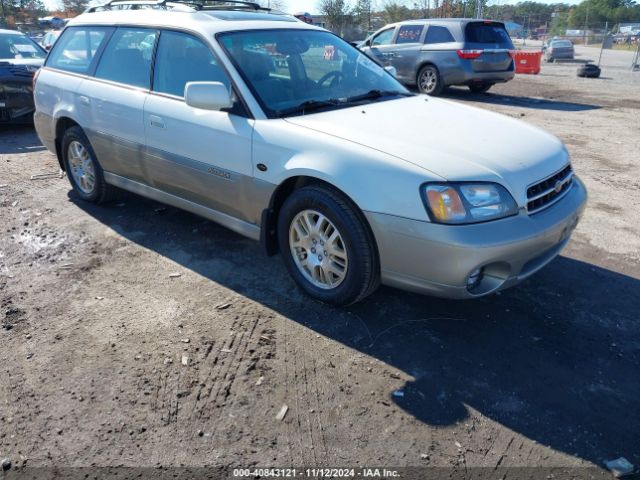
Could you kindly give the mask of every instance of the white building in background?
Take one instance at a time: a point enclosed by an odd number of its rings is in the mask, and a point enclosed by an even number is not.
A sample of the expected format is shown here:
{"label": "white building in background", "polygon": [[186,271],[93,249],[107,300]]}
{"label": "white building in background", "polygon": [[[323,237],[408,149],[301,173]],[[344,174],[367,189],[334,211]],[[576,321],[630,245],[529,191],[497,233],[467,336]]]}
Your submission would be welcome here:
{"label": "white building in background", "polygon": [[619,27],[619,33],[626,34],[634,35],[640,33],[640,23],[621,23]]}

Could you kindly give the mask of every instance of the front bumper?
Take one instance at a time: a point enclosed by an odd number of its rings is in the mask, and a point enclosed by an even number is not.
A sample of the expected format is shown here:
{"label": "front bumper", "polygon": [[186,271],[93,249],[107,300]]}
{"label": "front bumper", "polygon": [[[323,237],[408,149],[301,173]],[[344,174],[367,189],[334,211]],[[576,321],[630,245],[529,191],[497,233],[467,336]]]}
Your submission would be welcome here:
{"label": "front bumper", "polygon": [[35,109],[31,84],[26,82],[19,82],[13,81],[11,82],[0,82],[0,123],[31,123],[33,115]]}
{"label": "front bumper", "polygon": [[[557,256],[566,244],[586,205],[587,194],[584,184],[575,176],[573,185],[564,198],[550,207],[531,216],[522,210],[515,216],[485,223],[455,226],[415,220],[379,213],[365,212],[377,242],[381,263],[382,284],[403,289],[446,298],[474,298],[513,286],[539,270]],[[466,287],[469,274],[479,268],[483,269],[481,280],[471,288]]]}

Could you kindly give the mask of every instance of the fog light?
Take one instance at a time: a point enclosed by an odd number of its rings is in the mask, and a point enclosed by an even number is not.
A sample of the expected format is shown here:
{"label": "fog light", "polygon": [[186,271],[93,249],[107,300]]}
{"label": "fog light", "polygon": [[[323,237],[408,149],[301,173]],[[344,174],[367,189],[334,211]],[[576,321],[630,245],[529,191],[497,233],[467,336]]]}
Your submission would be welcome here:
{"label": "fog light", "polygon": [[483,270],[482,268],[477,268],[471,272],[467,280],[467,289],[470,290],[477,286],[480,282],[482,278]]}

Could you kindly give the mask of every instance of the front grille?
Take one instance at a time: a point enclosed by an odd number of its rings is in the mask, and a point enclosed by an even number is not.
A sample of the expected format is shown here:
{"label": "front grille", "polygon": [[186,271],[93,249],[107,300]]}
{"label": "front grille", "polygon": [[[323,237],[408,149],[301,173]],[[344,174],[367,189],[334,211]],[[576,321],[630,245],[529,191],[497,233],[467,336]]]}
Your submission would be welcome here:
{"label": "front grille", "polygon": [[570,164],[563,168],[563,169],[549,177],[531,186],[527,190],[527,210],[529,215],[538,212],[548,207],[557,201],[565,195],[571,187],[573,178],[573,172]]}

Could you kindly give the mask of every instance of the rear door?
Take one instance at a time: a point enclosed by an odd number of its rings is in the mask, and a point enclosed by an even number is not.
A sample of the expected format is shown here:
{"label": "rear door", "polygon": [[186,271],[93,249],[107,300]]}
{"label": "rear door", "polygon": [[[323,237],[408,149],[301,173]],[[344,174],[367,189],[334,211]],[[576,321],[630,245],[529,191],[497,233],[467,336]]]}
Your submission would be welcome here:
{"label": "rear door", "polygon": [[155,38],[158,34],[154,29],[134,27],[121,27],[114,31],[100,58],[93,79],[84,80],[78,90],[78,110],[83,112],[83,125],[104,171],[145,183],[147,176],[143,168],[144,133],[143,108],[150,86],[151,63]]}
{"label": "rear door", "polygon": [[184,92],[187,82],[198,81],[221,82],[231,90],[231,81],[215,55],[200,38],[185,32],[162,30],[155,59],[152,92],[145,105],[144,120],[147,148],[145,163],[150,174],[151,185],[161,190],[210,208],[256,224],[259,220],[252,214],[255,210],[251,204],[250,186],[253,178],[251,151],[253,123],[240,103],[226,111],[213,111],[194,108],[184,102]]}
{"label": "rear door", "polygon": [[425,24],[407,24],[399,26],[395,41],[395,48],[388,52],[388,58],[389,64],[395,67],[397,71],[397,77],[404,81],[415,81],[415,70],[421,54],[422,40],[425,28]]}
{"label": "rear door", "polygon": [[514,47],[512,42],[505,28],[503,23],[490,21],[480,21],[476,22],[469,22],[464,28],[464,35],[465,39],[464,50],[473,52],[472,57],[478,52],[479,55],[469,60],[472,65],[473,71],[480,73],[489,72],[500,72],[512,69],[512,60],[510,52]]}

